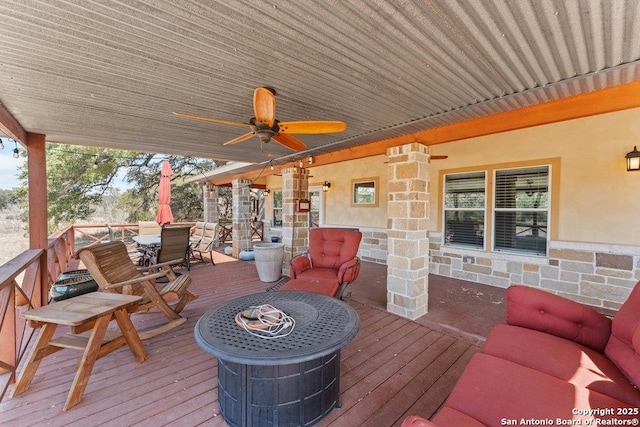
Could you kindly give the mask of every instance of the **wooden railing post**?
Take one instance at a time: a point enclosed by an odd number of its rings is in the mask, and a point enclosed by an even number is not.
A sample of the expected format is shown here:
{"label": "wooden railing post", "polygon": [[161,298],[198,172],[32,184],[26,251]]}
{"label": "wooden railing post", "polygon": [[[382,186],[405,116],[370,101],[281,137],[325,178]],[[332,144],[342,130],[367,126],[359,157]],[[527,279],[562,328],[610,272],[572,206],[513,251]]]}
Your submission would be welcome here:
{"label": "wooden railing post", "polygon": [[[26,142],[28,154],[27,158],[28,174],[28,191],[29,217],[29,239],[30,249],[39,249],[48,250],[47,193],[45,135],[41,134],[27,133],[27,140]],[[36,295],[39,301],[37,306],[46,305],[47,301],[48,286],[49,286],[48,280],[47,255],[40,257],[40,280],[39,289],[33,292],[39,292],[33,296],[32,303],[36,303]]]}

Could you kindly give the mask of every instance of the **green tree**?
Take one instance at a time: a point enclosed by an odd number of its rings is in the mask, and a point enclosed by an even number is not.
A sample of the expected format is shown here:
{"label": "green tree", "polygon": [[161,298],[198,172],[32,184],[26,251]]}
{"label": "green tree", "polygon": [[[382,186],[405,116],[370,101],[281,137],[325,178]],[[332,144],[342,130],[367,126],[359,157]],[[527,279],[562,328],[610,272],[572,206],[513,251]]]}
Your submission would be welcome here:
{"label": "green tree", "polygon": [[[154,219],[157,206],[157,191],[159,182],[161,161],[164,157],[148,153],[112,150],[94,147],[81,147],[49,143],[46,148],[47,160],[47,180],[49,232],[81,220],[88,220],[107,195],[110,200],[118,193],[113,191],[115,177],[122,171],[126,170],[125,181],[133,185],[133,189],[126,191],[122,196],[118,196],[117,204],[127,212],[127,221],[149,220]],[[183,184],[185,177],[206,171],[214,167],[213,161],[185,157],[172,156],[168,158],[174,172],[172,181],[181,185],[172,185],[172,196],[176,201],[174,214],[177,222],[202,217],[202,200],[200,186],[195,184]],[[28,172],[24,165],[20,174],[21,185],[15,192],[15,196],[23,201],[21,206],[26,209]],[[23,213],[24,220],[28,214],[25,209]],[[197,213],[199,208],[200,215],[190,216]]]}
{"label": "green tree", "polygon": [[151,157],[138,159],[140,164],[136,167],[129,168],[124,180],[133,184],[136,194],[127,195],[126,203],[132,203],[127,210],[130,214],[128,221],[135,222],[141,220],[153,220],[157,211],[158,197],[158,190],[162,160],[168,160],[173,171],[171,191],[171,200],[170,205],[176,222],[199,219],[203,218],[203,200],[201,184],[191,183],[186,183],[185,178],[200,174],[219,165],[213,161],[187,157],[169,156],[161,159]]}
{"label": "green tree", "polygon": [[15,190],[8,190],[0,189],[0,210],[6,209],[13,205],[15,205],[18,201],[18,197]]}

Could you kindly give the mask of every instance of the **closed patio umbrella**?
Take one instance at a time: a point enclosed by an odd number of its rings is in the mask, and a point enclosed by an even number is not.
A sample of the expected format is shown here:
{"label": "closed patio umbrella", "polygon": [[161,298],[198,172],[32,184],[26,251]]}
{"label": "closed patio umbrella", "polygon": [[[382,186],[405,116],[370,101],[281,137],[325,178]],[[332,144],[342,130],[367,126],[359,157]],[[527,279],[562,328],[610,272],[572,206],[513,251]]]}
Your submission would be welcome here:
{"label": "closed patio umbrella", "polygon": [[174,218],[170,207],[171,189],[171,183],[170,183],[173,172],[168,161],[164,160],[162,163],[158,195],[159,199],[159,204],[156,222],[161,225],[167,224],[173,222]]}

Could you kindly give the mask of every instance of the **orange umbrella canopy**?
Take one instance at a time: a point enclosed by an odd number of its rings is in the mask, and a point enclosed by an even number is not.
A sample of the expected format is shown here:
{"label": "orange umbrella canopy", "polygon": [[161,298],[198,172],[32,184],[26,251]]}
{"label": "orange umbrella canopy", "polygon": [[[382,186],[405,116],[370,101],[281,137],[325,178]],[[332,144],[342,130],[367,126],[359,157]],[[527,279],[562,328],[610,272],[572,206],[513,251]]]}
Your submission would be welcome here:
{"label": "orange umbrella canopy", "polygon": [[173,222],[174,218],[170,207],[171,189],[171,177],[173,172],[168,161],[164,160],[162,163],[158,195],[159,199],[159,205],[156,222],[161,225],[167,224]]}

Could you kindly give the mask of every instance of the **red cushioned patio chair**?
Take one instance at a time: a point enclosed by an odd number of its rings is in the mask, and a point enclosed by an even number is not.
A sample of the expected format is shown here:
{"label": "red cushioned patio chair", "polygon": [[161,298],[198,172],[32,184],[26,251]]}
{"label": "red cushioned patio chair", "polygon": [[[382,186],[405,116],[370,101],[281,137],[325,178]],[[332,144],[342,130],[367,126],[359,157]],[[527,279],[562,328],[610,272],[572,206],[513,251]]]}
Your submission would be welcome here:
{"label": "red cushioned patio chair", "polygon": [[312,228],[309,233],[309,251],[307,255],[301,255],[293,258],[290,264],[290,281],[280,288],[280,290],[302,290],[322,293],[344,299],[348,299],[351,294],[345,294],[345,288],[357,278],[360,270],[360,261],[357,255],[362,235],[360,231],[352,229],[336,228]]}

